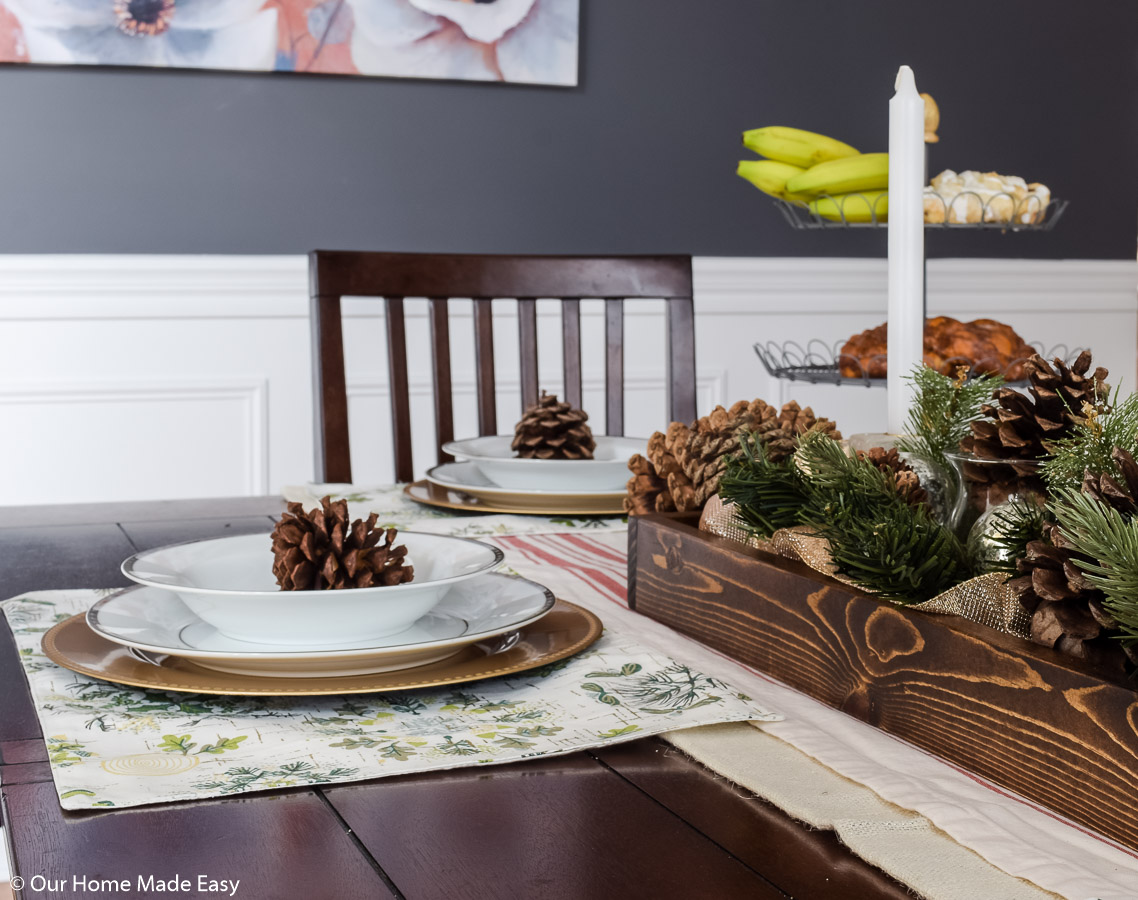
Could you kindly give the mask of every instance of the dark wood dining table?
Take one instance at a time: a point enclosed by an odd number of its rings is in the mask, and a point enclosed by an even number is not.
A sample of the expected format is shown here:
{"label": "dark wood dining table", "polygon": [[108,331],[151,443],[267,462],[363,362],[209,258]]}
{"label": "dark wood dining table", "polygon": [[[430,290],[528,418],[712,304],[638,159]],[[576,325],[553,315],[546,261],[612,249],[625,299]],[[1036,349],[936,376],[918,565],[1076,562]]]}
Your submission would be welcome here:
{"label": "dark wood dining table", "polygon": [[[199,883],[238,881],[235,897],[289,900],[296,898],[509,898],[573,898],[910,898],[906,888],[850,853],[830,831],[814,831],[699,765],[658,737],[552,758],[335,785],[274,790],[231,798],[164,804],[110,811],[63,812],[58,801],[39,724],[8,624],[0,619],[0,769],[4,829],[18,898],[105,896],[125,892],[89,888],[110,881],[128,881],[131,896],[170,896],[172,891],[146,887],[151,877],[185,896],[230,896],[199,890]],[[118,562],[139,550],[185,540],[266,531],[284,504],[278,497],[0,508],[0,598],[37,590],[126,586]]]}

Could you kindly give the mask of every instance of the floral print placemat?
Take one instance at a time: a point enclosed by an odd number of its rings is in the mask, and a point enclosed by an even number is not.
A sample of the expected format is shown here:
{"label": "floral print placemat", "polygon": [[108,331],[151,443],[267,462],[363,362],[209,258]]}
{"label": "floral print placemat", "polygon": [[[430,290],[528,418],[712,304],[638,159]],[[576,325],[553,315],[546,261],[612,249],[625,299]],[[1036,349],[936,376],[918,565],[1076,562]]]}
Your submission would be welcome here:
{"label": "floral print placemat", "polygon": [[347,499],[351,518],[365,518],[373,511],[379,514],[379,525],[474,538],[510,535],[573,532],[598,533],[627,531],[627,518],[620,516],[563,516],[513,515],[509,514],[481,515],[430,507],[411,500],[403,492],[403,485],[368,487],[346,484],[309,484],[285,487],[282,493],[287,502],[300,502],[308,509],[318,506],[321,498],[330,494],[333,500]]}
{"label": "floral print placemat", "polygon": [[43,634],[58,622],[85,610],[108,591],[37,591],[0,604],[14,634],[47,745],[55,785],[64,809],[123,807],[170,801],[214,797],[291,786],[353,781],[403,773],[508,762],[529,757],[555,755],[710,723],[780,719],[718,678],[641,645],[625,630],[608,629],[597,643],[576,657],[523,673],[449,688],[339,697],[251,698],[184,694],[132,688],[103,682],[62,669],[43,656],[40,645]]}

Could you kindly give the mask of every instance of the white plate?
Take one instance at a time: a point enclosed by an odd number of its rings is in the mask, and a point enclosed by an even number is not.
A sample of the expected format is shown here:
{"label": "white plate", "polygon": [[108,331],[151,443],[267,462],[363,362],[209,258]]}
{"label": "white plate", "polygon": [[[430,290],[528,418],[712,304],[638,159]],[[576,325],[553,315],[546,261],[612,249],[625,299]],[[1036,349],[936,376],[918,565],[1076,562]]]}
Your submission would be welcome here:
{"label": "white plate", "polygon": [[518,458],[510,446],[513,440],[512,435],[495,435],[448,442],[442,449],[461,461],[471,461],[496,486],[516,490],[538,490],[558,493],[581,492],[601,492],[623,490],[630,474],[626,464],[633,454],[645,454],[647,445],[646,439],[614,436],[597,436],[593,460],[550,460]]}
{"label": "white plate", "polygon": [[465,491],[473,496],[490,500],[507,501],[515,503],[519,500],[532,499],[534,503],[544,506],[556,501],[603,500],[619,500],[625,496],[626,490],[623,485],[620,490],[602,491],[577,491],[555,492],[547,490],[502,488],[486,477],[476,463],[469,461],[442,464],[427,471],[427,480],[447,488]]}
{"label": "white plate", "polygon": [[399,634],[432,609],[452,585],[490,570],[501,562],[503,555],[496,547],[469,539],[400,530],[394,544],[408,547],[406,562],[414,566],[414,581],[400,585],[334,590],[283,591],[277,586],[272,570],[274,560],[269,533],[186,542],[144,552],[128,558],[122,565],[123,574],[137,583],[175,592],[194,613],[232,639],[272,644],[330,644],[373,639]]}
{"label": "white plate", "polygon": [[199,617],[173,592],[151,587],[131,587],[99,601],[86,613],[89,627],[104,638],[136,650],[186,658],[203,667],[231,673],[283,677],[319,677],[357,675],[397,670],[437,662],[471,645],[509,634],[543,617],[552,607],[555,599],[549,590],[531,581],[500,574],[486,574],[453,586],[433,610],[400,635],[383,639],[301,649],[291,645],[276,646],[230,639]]}

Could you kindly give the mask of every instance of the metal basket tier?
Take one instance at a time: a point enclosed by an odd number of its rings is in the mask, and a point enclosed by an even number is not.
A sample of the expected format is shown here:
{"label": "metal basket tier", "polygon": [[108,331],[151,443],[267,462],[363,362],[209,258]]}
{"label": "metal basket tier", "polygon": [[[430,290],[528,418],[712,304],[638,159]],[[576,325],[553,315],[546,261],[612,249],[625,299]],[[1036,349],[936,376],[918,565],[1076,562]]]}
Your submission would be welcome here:
{"label": "metal basket tier", "polygon": [[[1069,204],[1067,200],[1053,199],[1044,206],[1034,194],[1018,200],[1010,193],[997,193],[985,199],[974,192],[964,191],[950,199],[926,190],[926,228],[957,230],[977,229],[1003,231],[1051,231]],[[823,217],[804,204],[775,199],[774,203],[791,227],[799,230],[845,228],[887,228],[887,195],[846,194],[839,197],[821,196],[832,201],[837,209],[838,219]],[[940,203],[927,204],[930,196]],[[940,222],[929,222],[929,218],[941,218]],[[975,221],[949,221],[963,218]],[[860,221],[867,214],[870,219]]]}
{"label": "metal basket tier", "polygon": [[[756,342],[753,346],[765,369],[773,378],[817,384],[875,386],[885,387],[888,378],[872,376],[865,372],[858,358],[840,353],[845,340],[829,345],[819,339],[811,339],[805,346],[793,341],[780,344],[773,342]],[[1061,343],[1047,352],[1042,344],[1033,341],[1030,346],[1047,360],[1058,358],[1070,365],[1082,351],[1082,347],[1071,349]],[[976,361],[962,357],[947,359],[943,367],[950,371],[959,365],[973,366]],[[1026,362],[1026,357],[1011,362],[1002,372],[1005,376]],[[1027,384],[1026,380],[1007,381],[1009,385]],[[884,363],[886,358],[884,354],[873,358]],[[849,374],[851,369],[858,374]]]}

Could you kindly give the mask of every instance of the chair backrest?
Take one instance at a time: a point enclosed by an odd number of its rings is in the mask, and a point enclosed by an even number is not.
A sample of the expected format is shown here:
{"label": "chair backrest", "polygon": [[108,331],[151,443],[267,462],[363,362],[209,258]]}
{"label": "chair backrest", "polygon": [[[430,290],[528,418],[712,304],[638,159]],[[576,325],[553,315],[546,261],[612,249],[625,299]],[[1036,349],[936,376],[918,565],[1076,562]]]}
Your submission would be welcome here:
{"label": "chair backrest", "polygon": [[309,254],[311,331],[313,352],[316,477],[319,481],[351,482],[351,467],[341,311],[342,296],[384,298],[396,480],[409,481],[413,479],[406,341],[403,301],[407,296],[429,299],[436,429],[439,463],[448,461],[440,446],[454,437],[448,307],[450,297],[473,300],[478,428],[481,435],[495,434],[497,426],[491,309],[493,299],[516,299],[519,330],[522,406],[527,407],[538,400],[537,299],[557,299],[562,303],[564,363],[564,401],[581,406],[581,298],[602,299],[605,305],[605,359],[606,433],[624,433],[623,302],[634,299],[667,300],[667,405],[672,420],[690,421],[695,418],[695,363],[691,263],[690,256],[578,257],[315,251]]}

